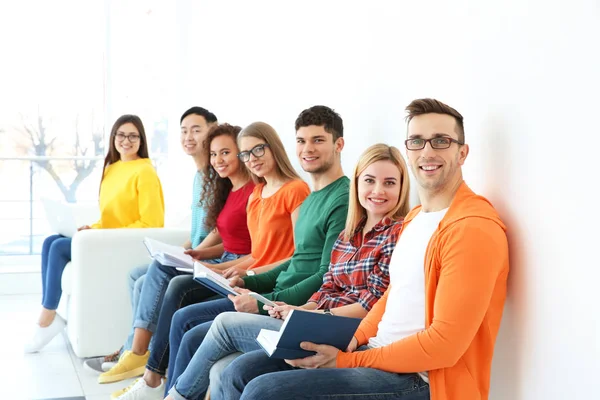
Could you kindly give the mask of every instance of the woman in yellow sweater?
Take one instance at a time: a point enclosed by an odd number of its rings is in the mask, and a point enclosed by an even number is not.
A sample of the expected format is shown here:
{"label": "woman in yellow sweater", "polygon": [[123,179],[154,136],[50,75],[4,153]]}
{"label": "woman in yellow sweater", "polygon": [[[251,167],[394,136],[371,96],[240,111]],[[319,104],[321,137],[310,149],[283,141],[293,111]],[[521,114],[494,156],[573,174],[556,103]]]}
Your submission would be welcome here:
{"label": "woman in yellow sweater", "polygon": [[[149,157],[145,130],[139,117],[134,115],[123,115],[116,121],[111,130],[109,151],[105,159],[99,194],[100,220],[91,226],[83,226],[78,230],[108,228],[141,228],[164,227],[164,203],[161,184]],[[42,309],[34,335],[25,347],[25,352],[32,353],[41,350],[57,334],[64,328],[65,322],[56,312],[62,292],[61,281],[64,268],[71,259],[71,238],[58,235],[53,235],[45,239],[42,250]]]}

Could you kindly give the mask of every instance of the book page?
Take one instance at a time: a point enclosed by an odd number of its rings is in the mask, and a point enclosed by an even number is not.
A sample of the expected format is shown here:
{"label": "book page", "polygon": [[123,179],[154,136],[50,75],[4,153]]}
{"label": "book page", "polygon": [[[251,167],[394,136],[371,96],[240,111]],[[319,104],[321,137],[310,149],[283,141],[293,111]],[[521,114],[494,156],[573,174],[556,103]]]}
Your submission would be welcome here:
{"label": "book page", "polygon": [[216,285],[219,286],[227,292],[235,296],[240,295],[229,285],[229,281],[225,278],[206,267],[198,262],[194,262],[194,277],[197,278],[207,279]]}
{"label": "book page", "polygon": [[185,249],[180,246],[176,246],[168,244],[146,237],[144,241],[151,255],[153,256],[159,253],[168,253],[174,256],[183,256],[188,258],[192,258],[190,256],[185,254]]}
{"label": "book page", "polygon": [[261,329],[257,338],[257,340],[271,355],[275,350],[280,337],[280,332],[278,331],[269,330],[265,329]]}
{"label": "book page", "polygon": [[[189,255],[185,254],[185,249],[182,247],[168,244],[146,237],[143,241],[151,257],[156,259],[164,265],[184,267],[185,268],[193,268],[194,259]],[[169,259],[173,262],[168,262]]]}
{"label": "book page", "polygon": [[200,273],[206,274],[201,277],[207,276],[206,277],[212,280],[221,285],[231,289],[231,287],[228,280],[205,266],[198,262],[194,262],[194,275],[198,277]]}

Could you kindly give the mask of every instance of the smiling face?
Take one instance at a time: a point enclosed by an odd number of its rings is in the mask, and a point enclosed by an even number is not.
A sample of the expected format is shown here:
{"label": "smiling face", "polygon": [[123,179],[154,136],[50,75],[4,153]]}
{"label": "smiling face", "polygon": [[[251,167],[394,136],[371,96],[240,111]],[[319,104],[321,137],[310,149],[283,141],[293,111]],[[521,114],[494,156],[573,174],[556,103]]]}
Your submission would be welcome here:
{"label": "smiling face", "polygon": [[332,134],[325,131],[323,126],[310,125],[305,127],[300,127],[297,132],[296,137],[296,154],[303,170],[309,173],[320,174],[327,172],[339,159],[339,153],[343,146],[343,139],[339,138],[334,144]]}
{"label": "smiling face", "polygon": [[398,203],[400,197],[401,181],[401,173],[397,166],[390,161],[378,161],[371,164],[359,175],[357,188],[359,203],[366,210],[369,220],[374,221],[378,221],[390,213]]}
{"label": "smiling face", "polygon": [[[448,149],[433,149],[428,142],[422,150],[407,150],[406,152],[410,167],[420,187],[428,192],[435,193],[442,191],[463,178],[461,168],[468,154],[468,146],[452,143]],[[418,138],[427,139],[438,137],[447,137],[458,140],[458,135],[456,131],[456,122],[452,116],[444,114],[429,113],[413,117],[408,126],[408,139]]]}
{"label": "smiling face", "polygon": [[213,139],[210,144],[210,162],[212,166],[221,178],[227,178],[239,173],[240,163],[237,157],[238,148],[233,138],[228,135],[220,135]]}
{"label": "smiling face", "polygon": [[[276,172],[275,160],[269,147],[264,147],[264,155],[257,157],[251,153],[249,160],[245,164],[250,171],[260,178],[263,178],[269,176],[273,176]],[[240,147],[239,145],[240,152],[246,151],[250,151],[259,145],[267,143],[263,140],[255,137],[245,136],[240,139]]]}
{"label": "smiling face", "polygon": [[134,123],[125,123],[117,129],[114,140],[115,147],[122,161],[131,161],[139,158],[138,153],[140,146],[140,134]]}
{"label": "smiling face", "polygon": [[212,125],[207,123],[204,117],[196,114],[190,114],[183,119],[181,123],[181,145],[186,154],[194,157],[203,154],[203,143],[206,138],[211,126]]}

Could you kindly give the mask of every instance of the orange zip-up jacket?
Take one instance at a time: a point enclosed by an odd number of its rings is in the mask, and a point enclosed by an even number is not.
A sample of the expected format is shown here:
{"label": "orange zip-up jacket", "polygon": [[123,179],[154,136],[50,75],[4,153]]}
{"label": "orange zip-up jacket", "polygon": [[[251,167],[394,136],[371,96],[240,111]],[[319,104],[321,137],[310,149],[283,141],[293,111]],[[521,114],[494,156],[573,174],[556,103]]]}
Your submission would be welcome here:
{"label": "orange zip-up jacket", "polygon": [[[509,267],[508,245],[504,226],[493,206],[483,197],[477,195],[463,182],[459,188],[446,214],[431,238],[427,248],[425,262],[425,330],[383,347],[352,353],[338,352],[337,368],[367,367],[397,373],[411,373],[429,371],[431,400],[488,400],[492,357],[496,338],[499,328],[506,296],[506,286]],[[389,287],[385,294],[375,305],[360,325],[355,335],[360,346],[368,343],[369,338],[376,336],[379,324],[386,308]],[[412,210],[404,221],[404,230],[420,210],[420,206]]]}

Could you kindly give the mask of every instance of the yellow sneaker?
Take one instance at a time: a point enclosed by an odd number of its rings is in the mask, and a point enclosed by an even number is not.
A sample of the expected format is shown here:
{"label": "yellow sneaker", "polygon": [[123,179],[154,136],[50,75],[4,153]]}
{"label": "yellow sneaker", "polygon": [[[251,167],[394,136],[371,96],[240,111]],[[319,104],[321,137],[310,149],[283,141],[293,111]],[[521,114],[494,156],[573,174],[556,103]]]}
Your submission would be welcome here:
{"label": "yellow sneaker", "polygon": [[149,358],[150,351],[148,351],[143,355],[137,355],[130,351],[125,351],[119,360],[117,364],[112,367],[109,371],[101,374],[98,378],[98,384],[117,382],[122,380],[140,376],[144,374],[146,364]]}
{"label": "yellow sneaker", "polygon": [[141,378],[137,378],[139,379],[136,379],[128,386],[122,389],[120,389],[116,391],[111,394],[111,400],[117,399],[117,398],[131,389]]}

